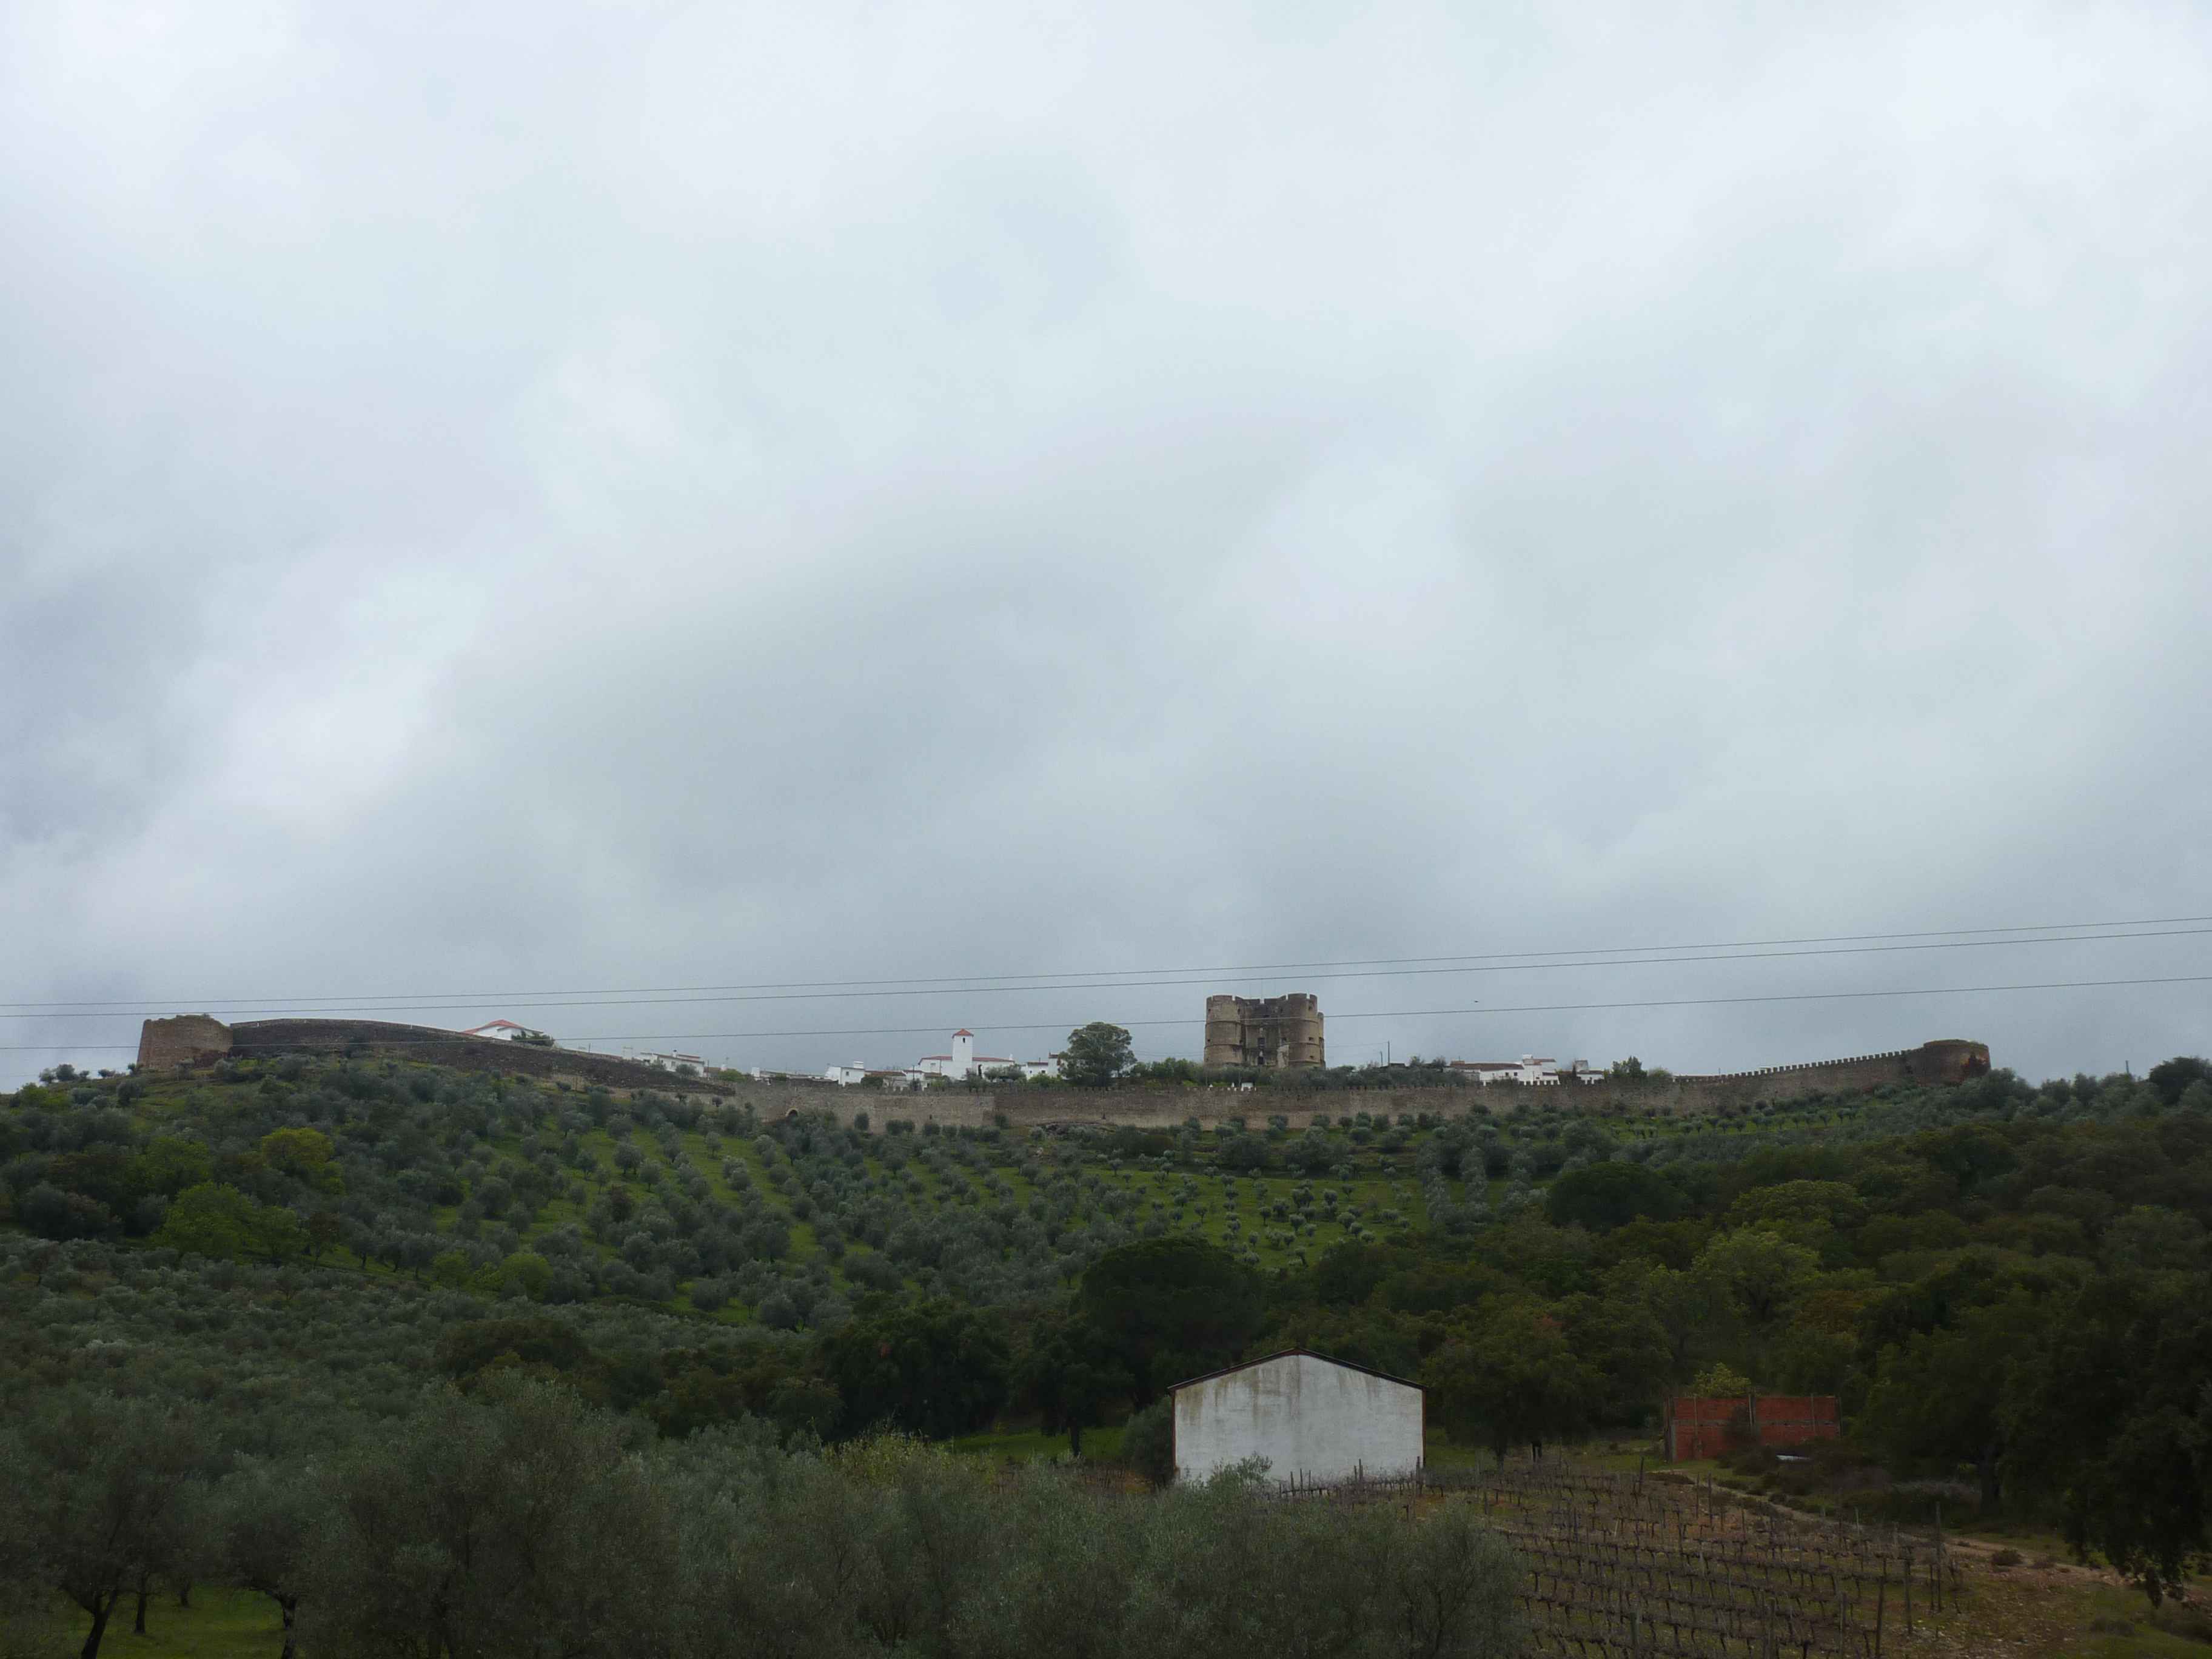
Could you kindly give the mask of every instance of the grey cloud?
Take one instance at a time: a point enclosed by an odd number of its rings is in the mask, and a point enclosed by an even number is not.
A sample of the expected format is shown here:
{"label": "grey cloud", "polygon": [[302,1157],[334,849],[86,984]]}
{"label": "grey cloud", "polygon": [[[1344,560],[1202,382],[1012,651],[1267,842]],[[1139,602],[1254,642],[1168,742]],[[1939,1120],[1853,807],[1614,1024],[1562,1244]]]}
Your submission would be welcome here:
{"label": "grey cloud", "polygon": [[[0,314],[0,928],[18,998],[496,990],[1325,959],[2212,912],[2200,738],[2207,671],[2208,76],[2203,19],[2148,6],[1970,15],[1875,9],[1817,25],[1575,9],[1476,21],[1440,11],[940,9],[745,11],[283,9],[244,16],[20,8],[0,46],[0,222],[29,257]],[[2034,1074],[2205,1048],[2203,987],[1339,1022],[1334,1052],[1564,1053],[1728,1066],[1974,1034]],[[2191,940],[1317,984],[1332,1013],[2194,973],[2209,957]],[[570,1036],[954,1025],[1138,1019],[1140,1052],[1191,1052],[1199,988],[547,1012]],[[893,1036],[699,1041],[732,1060],[799,1066],[927,1046]],[[12,1021],[21,1042],[126,1041],[131,1024]]]}

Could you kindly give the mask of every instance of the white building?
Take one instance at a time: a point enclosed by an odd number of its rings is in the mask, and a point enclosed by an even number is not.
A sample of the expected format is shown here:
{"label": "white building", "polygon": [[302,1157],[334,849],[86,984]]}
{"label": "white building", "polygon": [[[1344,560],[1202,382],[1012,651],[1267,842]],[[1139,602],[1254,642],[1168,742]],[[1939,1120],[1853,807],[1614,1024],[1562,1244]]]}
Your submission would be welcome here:
{"label": "white building", "polygon": [[951,1054],[924,1055],[910,1069],[925,1077],[964,1079],[975,1069],[974,1034],[964,1028],[953,1033]]}
{"label": "white building", "polygon": [[1452,1061],[1450,1069],[1466,1074],[1480,1085],[1498,1081],[1518,1081],[1519,1067],[1516,1062],[1488,1062]]}
{"label": "white building", "polygon": [[1265,1458],[1272,1480],[1331,1483],[1354,1477],[1401,1478],[1419,1471],[1424,1459],[1425,1397],[1420,1385],[1295,1348],[1180,1383],[1172,1388],[1175,1460],[1179,1479],[1200,1480],[1252,1457]]}
{"label": "white building", "polygon": [[624,1054],[629,1059],[664,1070],[683,1072],[687,1069],[703,1073],[708,1068],[707,1063],[701,1055],[679,1052],[665,1052],[638,1050],[625,1047]]}
{"label": "white building", "polygon": [[1523,1055],[1516,1062],[1452,1062],[1452,1068],[1472,1075],[1477,1083],[1510,1082],[1528,1086],[1558,1086],[1565,1078],[1587,1084],[1600,1082],[1606,1074],[1582,1059],[1572,1060],[1564,1068],[1555,1058]]}
{"label": "white building", "polygon": [[971,1031],[964,1029],[953,1032],[951,1054],[922,1056],[908,1072],[908,1075],[921,1079],[938,1078],[962,1079],[981,1073],[1013,1068],[1027,1078],[1048,1074],[1054,1068],[1049,1061],[1018,1060],[1012,1057],[977,1054],[975,1051],[975,1036]]}
{"label": "white building", "polygon": [[876,1085],[889,1088],[921,1087],[937,1079],[959,1080],[1011,1069],[1026,1079],[1054,1073],[1058,1057],[1030,1060],[976,1054],[975,1034],[963,1028],[953,1033],[950,1053],[923,1056],[910,1067],[887,1070],[870,1068],[860,1061],[829,1066],[823,1073],[823,1079],[843,1086]]}
{"label": "white building", "polygon": [[829,1066],[823,1074],[825,1080],[844,1086],[875,1086],[902,1089],[908,1087],[914,1075],[904,1070],[870,1068],[857,1060],[849,1065]]}
{"label": "white building", "polygon": [[512,1041],[519,1037],[527,1028],[509,1020],[500,1018],[462,1032],[461,1036],[495,1040]]}

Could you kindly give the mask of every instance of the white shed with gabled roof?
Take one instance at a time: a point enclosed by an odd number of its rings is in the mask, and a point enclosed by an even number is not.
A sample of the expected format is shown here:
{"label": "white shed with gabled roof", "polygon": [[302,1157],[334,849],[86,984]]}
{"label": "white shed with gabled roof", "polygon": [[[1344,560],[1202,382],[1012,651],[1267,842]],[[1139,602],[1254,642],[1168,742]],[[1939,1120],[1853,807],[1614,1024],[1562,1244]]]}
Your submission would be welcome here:
{"label": "white shed with gabled roof", "polygon": [[1355,1478],[1397,1479],[1417,1474],[1424,1458],[1425,1396],[1420,1384],[1301,1349],[1292,1349],[1188,1380],[1171,1388],[1177,1477],[1198,1480],[1253,1457],[1267,1460],[1267,1478],[1277,1482],[1334,1483]]}

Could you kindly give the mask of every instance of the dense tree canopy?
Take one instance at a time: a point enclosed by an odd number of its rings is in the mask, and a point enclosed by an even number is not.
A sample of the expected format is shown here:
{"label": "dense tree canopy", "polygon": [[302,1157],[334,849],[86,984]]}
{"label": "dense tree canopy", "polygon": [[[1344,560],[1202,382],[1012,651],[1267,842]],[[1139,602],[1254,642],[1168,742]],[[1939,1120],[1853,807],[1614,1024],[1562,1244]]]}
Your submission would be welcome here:
{"label": "dense tree canopy", "polygon": [[1685,1194],[1655,1170],[1633,1163],[1607,1161],[1562,1174],[1547,1193],[1547,1213],[1557,1225],[1583,1225],[1593,1231],[1604,1232],[1640,1218],[1663,1221],[1672,1219],[1686,1206]]}
{"label": "dense tree canopy", "polygon": [[1217,1247],[1186,1237],[1143,1241],[1107,1252],[1085,1273],[1076,1301],[1080,1316],[1105,1341],[1131,1377],[1139,1404],[1184,1376],[1202,1373],[1237,1359],[1264,1322],[1264,1290],[1258,1275]]}
{"label": "dense tree canopy", "polygon": [[1514,1444],[1541,1445],[1572,1434],[1585,1423],[1597,1382],[1590,1368],[1578,1358],[1561,1322],[1540,1305],[1492,1298],[1433,1353],[1421,1372],[1431,1411],[1455,1437],[1487,1443],[1501,1462]]}
{"label": "dense tree canopy", "polygon": [[234,1260],[253,1256],[273,1261],[300,1253],[308,1238],[302,1222],[289,1210],[279,1205],[261,1203],[231,1186],[210,1182],[185,1189],[169,1207],[155,1242],[169,1248],[199,1255]]}
{"label": "dense tree canopy", "polygon": [[[313,1499],[258,1471],[337,1468],[358,1425],[410,1421],[434,1381],[503,1411],[522,1385],[556,1387],[667,1444],[752,1434],[771,1447],[845,1441],[879,1425],[941,1437],[1003,1419],[1075,1436],[1135,1411],[1133,1450],[1157,1437],[1146,1403],[1179,1378],[1279,1346],[1302,1346],[1429,1382],[1437,1425],[1491,1450],[1580,1431],[1648,1435],[1666,1394],[1723,1370],[1762,1392],[1838,1394],[1855,1455],[1965,1501],[2051,1524],[2159,1593],[2208,1538],[2212,1231],[2212,1084],[2201,1060],[2032,1086],[2001,1073],[1960,1087],[1802,1102],[1692,1121],[1588,1115],[1551,1098],[1445,1117],[1320,1093],[1292,1109],[1279,1081],[1246,1118],[1110,1133],[939,1127],[921,1102],[872,1134],[849,1121],[644,1090],[632,1096],[335,1057],[234,1062],[173,1078],[54,1078],[0,1104],[0,1401],[21,1466],[63,1468],[52,1422],[128,1403],[210,1425],[180,1440],[216,1449],[178,1477],[212,1504],[187,1531],[234,1540],[215,1569],[145,1530],[120,1594],[138,1595],[161,1558],[182,1577],[219,1570],[283,1602],[284,1529],[250,1538],[223,1517],[250,1488],[276,1521]],[[12,1571],[60,1587],[70,1514],[38,1506],[0,1532]]]}
{"label": "dense tree canopy", "polygon": [[884,1427],[932,1437],[956,1436],[986,1427],[1006,1401],[1013,1364],[1011,1352],[997,1325],[979,1310],[941,1300],[903,1304],[884,1304],[824,1338],[820,1350],[824,1370],[841,1395],[848,1431]]}
{"label": "dense tree canopy", "polygon": [[190,1541],[186,1510],[207,1451],[200,1413],[185,1405],[125,1400],[84,1389],[48,1396],[12,1424],[0,1443],[0,1571],[11,1582],[39,1583],[59,1592],[90,1620],[83,1659],[94,1659],[119,1602],[150,1577],[173,1569]]}
{"label": "dense tree canopy", "polygon": [[1103,1086],[1130,1067],[1133,1058],[1132,1041],[1127,1030],[1104,1022],[1093,1022],[1071,1031],[1060,1061],[1060,1074],[1069,1082],[1087,1086]]}

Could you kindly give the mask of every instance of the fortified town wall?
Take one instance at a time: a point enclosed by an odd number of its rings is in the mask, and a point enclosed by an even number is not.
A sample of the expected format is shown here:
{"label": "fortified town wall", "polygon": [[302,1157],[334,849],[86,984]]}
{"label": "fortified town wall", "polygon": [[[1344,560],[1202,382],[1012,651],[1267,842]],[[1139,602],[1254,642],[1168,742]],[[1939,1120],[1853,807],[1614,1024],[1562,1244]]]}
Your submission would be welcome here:
{"label": "fortified town wall", "polygon": [[821,1109],[846,1123],[865,1112],[877,1133],[891,1118],[951,1127],[1091,1126],[1173,1129],[1193,1117],[1209,1130],[1239,1117],[1259,1129],[1274,1115],[1303,1129],[1319,1114],[1334,1120],[1358,1114],[1461,1116],[1478,1104],[1492,1115],[1509,1116],[1527,1106],[1552,1105],[1601,1115],[1658,1113],[1685,1117],[1822,1095],[1849,1097],[1889,1085],[1951,1086],[1987,1074],[1991,1062],[1985,1043],[1950,1038],[1884,1054],[1742,1073],[1584,1084],[1307,1090],[1288,1084],[1251,1090],[1198,1086],[892,1091],[807,1084],[737,1085],[713,1076],[685,1077],[622,1057],[468,1036],[436,1028],[349,1019],[273,1019],[226,1024],[204,1014],[144,1022],[138,1061],[145,1070],[203,1065],[232,1055],[268,1056],[289,1053],[368,1054],[479,1071],[743,1099],[767,1115]]}
{"label": "fortified town wall", "polygon": [[1003,1120],[1010,1129],[1081,1125],[1171,1129],[1194,1117],[1209,1130],[1238,1117],[1257,1130],[1273,1115],[1285,1116],[1293,1128],[1305,1128],[1317,1114],[1336,1120],[1360,1113],[1459,1117],[1478,1104],[1493,1116],[1509,1116],[1528,1106],[1555,1106],[1601,1115],[1659,1112],[1684,1117],[1819,1095],[1851,1096],[1893,1085],[1942,1086],[1970,1081],[1990,1069],[1987,1045],[1963,1040],[1937,1040],[1914,1049],[1739,1073],[1679,1076],[1662,1080],[1528,1086],[1505,1085],[1306,1091],[1288,1084],[1250,1090],[1198,1086],[970,1090],[954,1088],[912,1092],[805,1085],[781,1085],[763,1112],[828,1110],[841,1122],[865,1111],[878,1133],[888,1118],[977,1128]]}
{"label": "fortified town wall", "polygon": [[449,1030],[389,1022],[318,1018],[282,1018],[226,1024],[204,1014],[144,1021],[139,1053],[139,1066],[147,1070],[206,1064],[228,1057],[264,1057],[292,1053],[360,1054],[411,1060],[465,1070],[501,1073],[629,1089],[656,1088],[672,1092],[728,1097],[737,1092],[730,1083],[710,1076],[687,1077],[623,1057],[466,1036]]}
{"label": "fortified town wall", "polygon": [[[1918,1048],[1859,1057],[1730,1073],[1686,1076],[1673,1079],[1692,1109],[1727,1104],[1744,1105],[1782,1102],[1809,1095],[1866,1092],[1888,1085],[1953,1085],[1985,1075],[1991,1069],[1988,1045],[1973,1040],[1946,1039],[1928,1042]],[[1611,1091],[1622,1085],[1601,1084],[1584,1087]]]}

